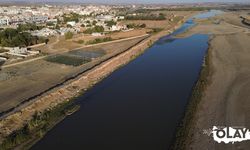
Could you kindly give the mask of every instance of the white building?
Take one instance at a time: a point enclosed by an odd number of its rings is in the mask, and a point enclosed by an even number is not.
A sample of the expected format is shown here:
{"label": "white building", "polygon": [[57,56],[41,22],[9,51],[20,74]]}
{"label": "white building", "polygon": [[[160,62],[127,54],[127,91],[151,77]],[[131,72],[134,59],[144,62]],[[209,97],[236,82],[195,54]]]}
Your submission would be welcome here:
{"label": "white building", "polygon": [[4,17],[0,17],[0,25],[9,25],[9,18],[5,16]]}
{"label": "white building", "polygon": [[118,16],[117,15],[116,20],[124,20],[126,18],[123,16]]}
{"label": "white building", "polygon": [[110,28],[110,31],[115,31],[126,30],[127,29],[126,26],[114,25]]}
{"label": "white building", "polygon": [[71,21],[67,22],[67,25],[71,25],[73,28],[76,24],[76,22],[74,21]]}
{"label": "white building", "polygon": [[103,21],[109,21],[113,20],[114,17],[110,15],[99,15],[101,16],[97,16],[96,19]]}

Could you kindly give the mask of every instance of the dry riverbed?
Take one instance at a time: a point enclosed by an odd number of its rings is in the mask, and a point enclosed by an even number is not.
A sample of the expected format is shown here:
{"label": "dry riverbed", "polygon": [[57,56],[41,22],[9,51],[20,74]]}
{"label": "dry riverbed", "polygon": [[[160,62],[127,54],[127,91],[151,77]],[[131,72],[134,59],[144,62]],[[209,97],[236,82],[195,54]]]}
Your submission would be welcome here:
{"label": "dry riverbed", "polygon": [[[209,51],[210,55],[209,67],[210,73],[207,79],[209,80],[203,93],[199,103],[197,105],[193,118],[190,123],[192,128],[189,131],[188,138],[186,136],[185,149],[201,150],[202,149],[216,149],[220,150],[231,149],[233,150],[238,149],[249,149],[250,143],[249,141],[232,144],[219,144],[214,141],[212,137],[203,133],[203,129],[212,129],[213,126],[238,126],[250,128],[250,86],[250,42],[249,29],[244,27],[244,25],[238,26],[241,22],[236,22],[235,16],[231,16],[232,20],[230,22],[231,11],[224,14],[208,20],[200,20],[196,26],[180,36],[180,37],[187,36],[198,33],[205,34],[211,34],[212,38]],[[234,25],[230,23],[234,21]],[[217,20],[216,23],[212,20]],[[226,20],[222,19],[226,17]]]}

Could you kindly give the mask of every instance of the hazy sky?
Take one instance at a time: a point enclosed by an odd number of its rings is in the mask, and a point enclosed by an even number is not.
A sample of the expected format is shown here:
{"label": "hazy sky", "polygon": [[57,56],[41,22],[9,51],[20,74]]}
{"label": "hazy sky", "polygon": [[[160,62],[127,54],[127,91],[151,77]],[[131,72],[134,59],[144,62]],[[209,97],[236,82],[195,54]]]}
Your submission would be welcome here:
{"label": "hazy sky", "polygon": [[0,0],[0,2],[7,1],[9,2],[14,1],[20,1],[37,2],[75,2],[92,3],[112,3],[110,4],[115,3],[185,3],[202,2],[250,2],[250,0]]}

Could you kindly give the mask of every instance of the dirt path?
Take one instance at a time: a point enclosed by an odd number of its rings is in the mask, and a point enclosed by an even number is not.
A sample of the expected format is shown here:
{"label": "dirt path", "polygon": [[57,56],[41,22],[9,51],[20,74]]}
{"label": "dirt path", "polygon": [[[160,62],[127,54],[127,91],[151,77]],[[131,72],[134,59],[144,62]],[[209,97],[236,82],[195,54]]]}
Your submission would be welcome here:
{"label": "dirt path", "polygon": [[53,52],[54,51],[55,51],[54,47],[60,40],[60,36],[56,36],[56,41],[47,45],[47,48],[48,50]]}

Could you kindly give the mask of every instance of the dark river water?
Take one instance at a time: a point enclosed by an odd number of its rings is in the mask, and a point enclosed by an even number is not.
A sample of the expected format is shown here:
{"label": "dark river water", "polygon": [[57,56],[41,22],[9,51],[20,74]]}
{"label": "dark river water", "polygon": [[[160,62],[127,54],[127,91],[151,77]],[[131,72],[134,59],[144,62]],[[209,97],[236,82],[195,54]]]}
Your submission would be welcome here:
{"label": "dark river water", "polygon": [[[32,150],[44,150],[48,149],[73,150],[164,150],[168,149],[175,135],[175,130],[183,116],[192,88],[198,77],[205,53],[208,47],[208,35],[203,35],[197,34],[186,38],[176,39],[172,36],[166,36],[157,41],[152,47],[147,49],[145,53],[134,60],[125,66],[117,70],[109,76],[96,85],[82,96],[77,99],[76,103],[81,104],[81,109],[77,112],[69,116],[55,127],[40,141],[32,147]],[[194,24],[190,19],[178,30],[173,34],[181,33]]]}

